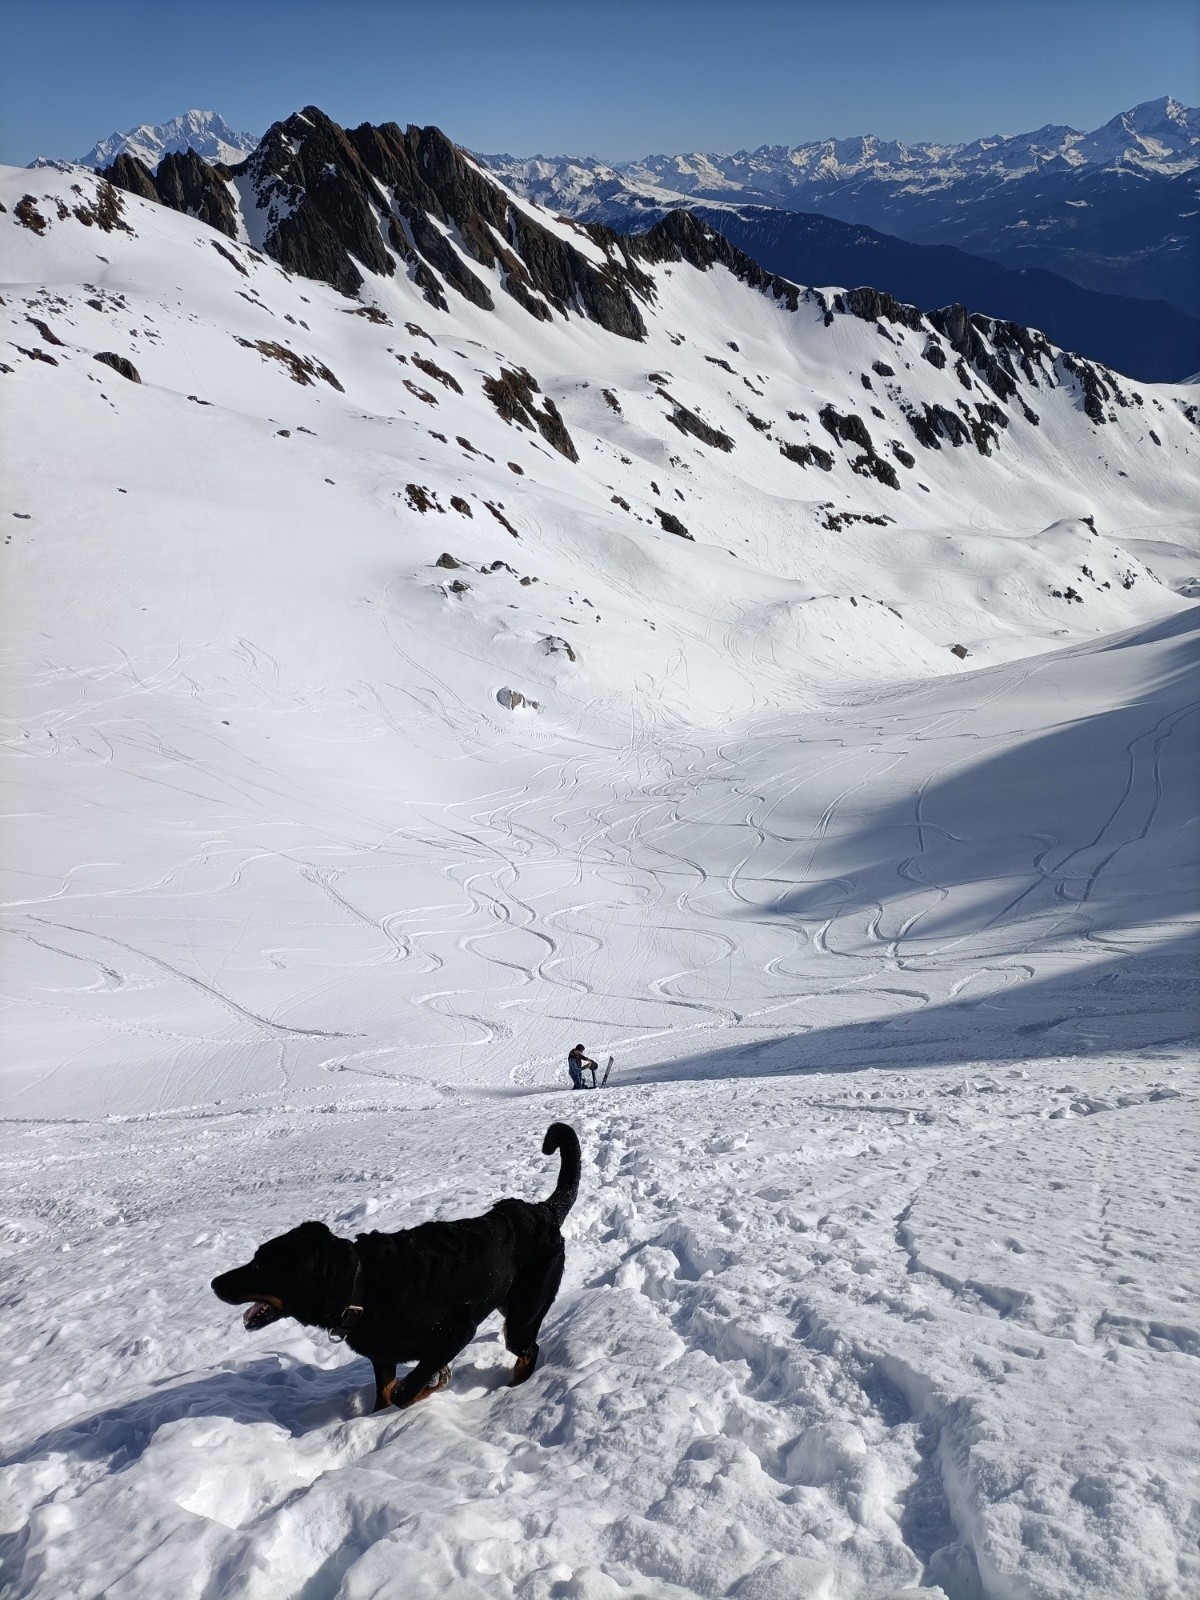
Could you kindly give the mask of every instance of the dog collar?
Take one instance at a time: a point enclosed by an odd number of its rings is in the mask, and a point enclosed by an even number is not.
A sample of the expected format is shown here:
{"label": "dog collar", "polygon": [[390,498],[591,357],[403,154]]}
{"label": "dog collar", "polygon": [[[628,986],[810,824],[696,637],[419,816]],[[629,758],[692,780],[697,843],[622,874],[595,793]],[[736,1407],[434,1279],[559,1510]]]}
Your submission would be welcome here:
{"label": "dog collar", "polygon": [[333,1342],[343,1342],[356,1327],[363,1314],[362,1294],[364,1273],[361,1259],[355,1247],[351,1245],[355,1266],[354,1278],[350,1293],[350,1300],[343,1310],[336,1325],[329,1330],[329,1336]]}

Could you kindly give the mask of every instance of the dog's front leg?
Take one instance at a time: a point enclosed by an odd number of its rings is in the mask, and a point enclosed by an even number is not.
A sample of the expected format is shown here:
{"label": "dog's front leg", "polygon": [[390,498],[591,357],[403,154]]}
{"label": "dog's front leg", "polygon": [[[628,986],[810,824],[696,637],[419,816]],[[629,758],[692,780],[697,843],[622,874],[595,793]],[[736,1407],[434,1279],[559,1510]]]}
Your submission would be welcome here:
{"label": "dog's front leg", "polygon": [[448,1319],[435,1330],[430,1353],[421,1358],[411,1372],[402,1380],[394,1384],[391,1390],[391,1404],[404,1409],[447,1385],[450,1377],[449,1363],[472,1339],[479,1323],[468,1316],[464,1315],[457,1319]]}
{"label": "dog's front leg", "polygon": [[373,1411],[378,1412],[388,1408],[391,1402],[391,1396],[395,1383],[396,1365],[392,1363],[373,1361],[376,1393]]}

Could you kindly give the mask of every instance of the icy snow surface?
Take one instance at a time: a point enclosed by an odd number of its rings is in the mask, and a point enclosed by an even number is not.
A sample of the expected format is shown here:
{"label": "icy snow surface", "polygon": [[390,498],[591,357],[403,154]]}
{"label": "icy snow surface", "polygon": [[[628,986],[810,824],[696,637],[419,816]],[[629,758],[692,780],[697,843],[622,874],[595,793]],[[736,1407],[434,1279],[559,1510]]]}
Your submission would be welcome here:
{"label": "icy snow surface", "polygon": [[[870,361],[885,356],[909,391],[952,403],[957,380],[919,360],[925,335],[776,305],[719,270],[659,266],[645,344],[616,339],[576,316],[537,324],[496,288],[497,311],[432,311],[407,279],[369,284],[385,322],[190,220],[126,197],[127,235],[77,221],[73,172],[4,179],[4,526],[7,836],[0,1583],[11,1597],[177,1597],[882,1600],[910,1590],[962,1600],[1196,1595],[1198,1387],[1195,1023],[1197,438],[1182,391],[1139,386],[1146,405],[1095,429],[1068,388],[1039,393],[1037,428],[1014,414],[998,452],[925,451],[898,493],[847,470],[801,470],[745,414],[792,441],[841,448],[807,422],[828,399],[913,445]],[[369,1366],[290,1321],[250,1336],[207,1284],[266,1237],[313,1215],[346,1234],[474,1213],[502,1194],[549,1191],[540,1135],[557,1116],[577,1125],[586,1158],[563,1283],[533,1380],[514,1391],[494,1320],[460,1356],[451,1388],[408,1413],[369,1417]],[[480,385],[523,364],[560,407],[581,461],[498,419]],[[564,1053],[577,1038],[618,1063],[607,1092],[567,1097]],[[660,388],[732,436],[727,456],[674,430]],[[315,363],[303,385],[258,340]],[[100,350],[133,360],[140,385],[90,358]],[[830,508],[894,519],[830,527]],[[675,512],[694,539],[661,531],[654,507]],[[13,221],[31,191],[45,232]]]}

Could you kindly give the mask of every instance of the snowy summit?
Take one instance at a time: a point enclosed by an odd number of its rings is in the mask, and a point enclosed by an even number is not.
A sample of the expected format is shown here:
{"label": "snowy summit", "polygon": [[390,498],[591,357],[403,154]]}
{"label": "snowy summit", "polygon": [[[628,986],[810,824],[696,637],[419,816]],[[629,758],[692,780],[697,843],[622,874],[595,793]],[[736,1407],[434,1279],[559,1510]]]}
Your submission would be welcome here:
{"label": "snowy summit", "polygon": [[107,167],[121,154],[132,156],[154,169],[166,154],[192,150],[209,161],[230,165],[243,161],[259,141],[256,135],[234,130],[219,113],[211,111],[191,110],[160,124],[140,124],[123,134],[115,132],[98,142],[79,159],[80,164],[94,168]]}

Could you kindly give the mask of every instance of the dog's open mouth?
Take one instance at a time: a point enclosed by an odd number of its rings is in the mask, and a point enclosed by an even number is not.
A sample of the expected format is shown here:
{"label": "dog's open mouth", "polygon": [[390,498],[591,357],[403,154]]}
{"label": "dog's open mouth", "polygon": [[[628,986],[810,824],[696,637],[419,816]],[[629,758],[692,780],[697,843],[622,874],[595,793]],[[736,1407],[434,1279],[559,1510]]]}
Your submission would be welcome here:
{"label": "dog's open mouth", "polygon": [[243,1323],[245,1328],[250,1331],[257,1330],[270,1324],[282,1317],[283,1313],[281,1309],[265,1301],[257,1301],[243,1314]]}

